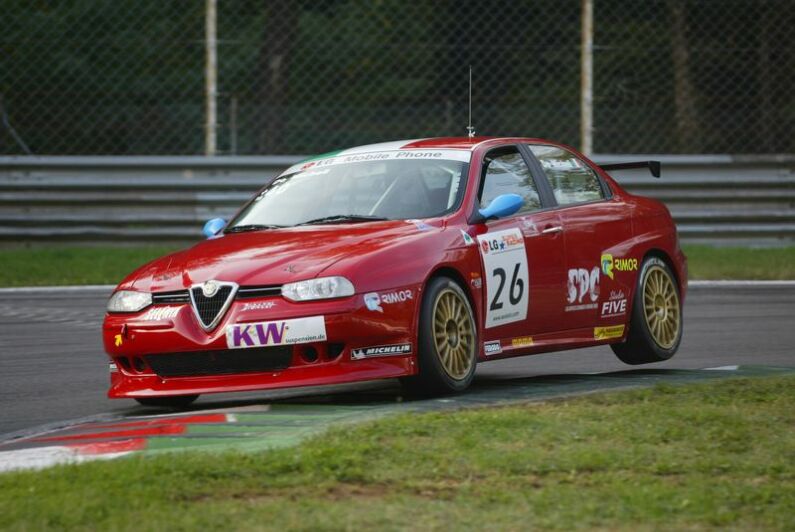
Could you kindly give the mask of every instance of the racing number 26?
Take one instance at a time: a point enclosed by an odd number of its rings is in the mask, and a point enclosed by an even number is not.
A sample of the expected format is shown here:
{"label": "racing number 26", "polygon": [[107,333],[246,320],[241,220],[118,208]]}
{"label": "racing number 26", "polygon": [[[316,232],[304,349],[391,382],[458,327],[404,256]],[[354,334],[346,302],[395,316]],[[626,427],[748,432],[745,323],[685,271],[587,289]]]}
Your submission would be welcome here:
{"label": "racing number 26", "polygon": [[[519,276],[520,264],[516,263],[514,267],[512,278],[508,293],[508,296],[511,306],[517,305],[521,300],[524,289],[524,281]],[[503,303],[501,300],[502,293],[507,279],[506,272],[502,267],[493,268],[492,277],[499,278],[499,282],[493,299],[490,304],[490,311],[502,309]]]}

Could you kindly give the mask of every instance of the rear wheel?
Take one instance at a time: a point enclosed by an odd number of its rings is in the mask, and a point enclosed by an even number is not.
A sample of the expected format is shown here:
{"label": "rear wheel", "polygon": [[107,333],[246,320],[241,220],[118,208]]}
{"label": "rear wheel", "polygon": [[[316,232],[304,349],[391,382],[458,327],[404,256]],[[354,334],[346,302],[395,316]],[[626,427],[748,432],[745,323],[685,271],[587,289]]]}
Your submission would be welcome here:
{"label": "rear wheel", "polygon": [[153,397],[143,398],[134,398],[137,402],[144,406],[170,408],[183,408],[194,402],[200,395],[183,395],[181,396]]}
{"label": "rear wheel", "polygon": [[459,285],[448,277],[438,277],[429,282],[423,298],[418,329],[418,353],[419,375],[402,379],[403,385],[411,392],[418,394],[440,394],[464,391],[470,384],[474,376],[477,353],[477,332],[473,311],[466,295]]}
{"label": "rear wheel", "polygon": [[681,341],[682,333],[682,308],[679,289],[672,271],[664,261],[655,257],[645,259],[638,277],[638,284],[633,302],[633,307],[627,340],[623,343],[610,345],[619,359],[628,364],[636,365],[667,360],[675,354]]}

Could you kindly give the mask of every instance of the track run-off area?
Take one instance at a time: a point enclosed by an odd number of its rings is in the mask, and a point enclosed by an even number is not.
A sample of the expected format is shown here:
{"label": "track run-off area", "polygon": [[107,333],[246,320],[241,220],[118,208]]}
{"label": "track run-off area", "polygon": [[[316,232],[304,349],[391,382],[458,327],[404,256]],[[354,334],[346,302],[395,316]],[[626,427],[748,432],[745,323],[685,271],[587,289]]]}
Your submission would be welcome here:
{"label": "track run-off area", "polygon": [[736,376],[774,375],[795,372],[795,329],[792,318],[795,311],[795,282],[692,282],[685,307],[685,335],[677,356],[663,363],[637,367],[624,366],[606,346],[490,362],[479,365],[473,386],[465,395],[423,400],[404,401],[396,380],[328,387],[295,389],[257,393],[205,395],[188,410],[180,413],[142,407],[130,400],[113,401],[106,399],[107,359],[101,348],[100,328],[106,300],[113,287],[0,289],[0,471],[101,458],[110,458],[138,452],[154,453],[179,449],[225,449],[254,450],[293,445],[336,424],[360,422],[398,413],[490,406],[665,383],[675,384]]}

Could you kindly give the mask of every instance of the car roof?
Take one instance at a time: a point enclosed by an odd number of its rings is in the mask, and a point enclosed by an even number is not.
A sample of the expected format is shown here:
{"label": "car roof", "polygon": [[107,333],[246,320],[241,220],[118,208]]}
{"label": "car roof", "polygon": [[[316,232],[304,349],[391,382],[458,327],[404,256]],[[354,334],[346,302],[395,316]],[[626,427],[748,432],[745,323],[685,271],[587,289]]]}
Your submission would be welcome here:
{"label": "car roof", "polygon": [[[485,142],[517,140],[517,137],[502,137],[479,136],[475,137],[442,137],[400,140],[359,146],[335,152],[325,154],[321,157],[326,157],[342,153],[346,154],[365,153],[379,151],[388,151],[408,149],[455,149],[472,151]],[[520,138],[525,141],[550,142],[542,139],[527,138]]]}

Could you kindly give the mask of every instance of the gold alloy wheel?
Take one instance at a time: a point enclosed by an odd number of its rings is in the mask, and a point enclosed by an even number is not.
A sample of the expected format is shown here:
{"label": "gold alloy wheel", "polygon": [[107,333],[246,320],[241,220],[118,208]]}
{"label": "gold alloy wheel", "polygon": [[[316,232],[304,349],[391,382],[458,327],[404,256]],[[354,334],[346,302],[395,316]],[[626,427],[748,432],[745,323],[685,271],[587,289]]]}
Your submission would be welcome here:
{"label": "gold alloy wheel", "polygon": [[436,353],[446,373],[455,380],[462,380],[468,375],[474,362],[473,351],[475,347],[474,342],[474,324],[466,302],[460,294],[449,288],[445,288],[436,299],[433,309],[433,330]]}
{"label": "gold alloy wheel", "polygon": [[653,339],[662,349],[671,349],[675,344],[679,334],[681,317],[678,292],[672,278],[664,268],[654,265],[648,269],[643,289],[644,303],[644,314],[647,325]]}

